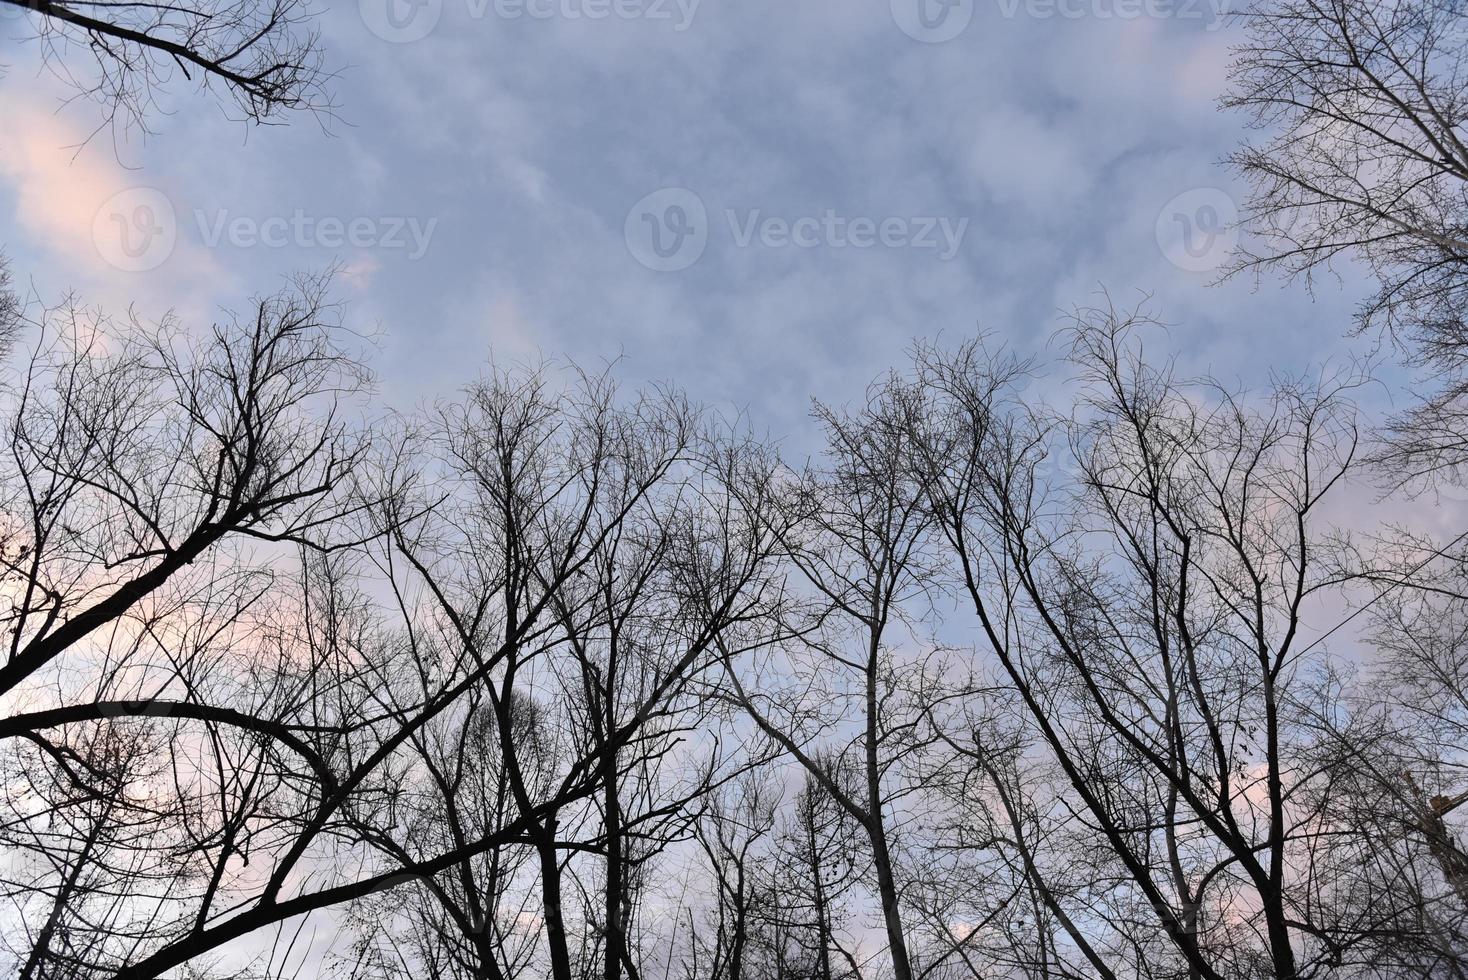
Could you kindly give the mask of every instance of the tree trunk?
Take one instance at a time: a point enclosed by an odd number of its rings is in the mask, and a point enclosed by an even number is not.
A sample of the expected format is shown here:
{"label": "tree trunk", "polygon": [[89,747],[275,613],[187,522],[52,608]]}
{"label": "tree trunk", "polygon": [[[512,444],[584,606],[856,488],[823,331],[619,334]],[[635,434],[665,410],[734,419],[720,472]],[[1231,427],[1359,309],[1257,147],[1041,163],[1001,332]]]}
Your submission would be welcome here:
{"label": "tree trunk", "polygon": [[813,879],[813,889],[819,946],[818,963],[818,980],[832,980],[830,957],[831,942],[829,913],[820,860],[817,848],[814,822],[815,818],[812,812],[807,828],[809,862]]}
{"label": "tree trunk", "polygon": [[604,755],[604,797],[606,842],[605,925],[605,949],[604,980],[621,980],[621,967],[625,944],[623,915],[624,870],[622,833],[617,786],[617,764],[615,751],[609,746]]}
{"label": "tree trunk", "polygon": [[884,922],[893,968],[894,980],[912,980],[912,972],[898,905],[897,890],[885,834],[878,754],[877,714],[878,710],[877,673],[879,638],[873,634],[866,676],[866,712],[865,759],[868,805],[867,831],[871,844]]}
{"label": "tree trunk", "polygon": [[555,842],[557,824],[553,815],[547,818],[541,840],[537,848],[540,863],[545,934],[550,958],[552,980],[573,980],[563,918],[561,898],[561,874]]}
{"label": "tree trunk", "polygon": [[1268,782],[1271,821],[1269,834],[1270,866],[1269,873],[1270,887],[1264,894],[1267,931],[1277,980],[1296,980],[1297,974],[1283,894],[1285,830],[1284,794],[1280,773],[1283,765],[1278,731],[1279,727],[1273,675],[1265,677],[1267,758],[1269,767]]}

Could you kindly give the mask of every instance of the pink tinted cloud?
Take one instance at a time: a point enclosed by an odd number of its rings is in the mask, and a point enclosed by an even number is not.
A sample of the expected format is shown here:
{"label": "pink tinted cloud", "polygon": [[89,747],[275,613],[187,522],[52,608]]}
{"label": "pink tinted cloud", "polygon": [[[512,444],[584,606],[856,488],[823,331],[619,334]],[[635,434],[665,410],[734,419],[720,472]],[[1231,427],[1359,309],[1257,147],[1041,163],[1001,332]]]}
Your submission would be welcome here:
{"label": "pink tinted cloud", "polygon": [[[89,133],[48,109],[45,94],[28,98],[12,92],[0,105],[0,195],[12,200],[17,228],[10,243],[18,251],[36,251],[55,259],[46,282],[46,289],[82,289],[84,301],[100,303],[115,310],[134,303],[153,313],[172,308],[184,312],[202,312],[212,305],[225,276],[209,254],[187,240],[184,227],[186,214],[142,174],[121,166],[105,141],[88,141]],[[161,204],[148,210],[150,225],[167,234],[130,266],[128,254],[118,250],[118,223],[137,209],[133,201]],[[37,270],[19,268],[14,270],[24,279]]]}

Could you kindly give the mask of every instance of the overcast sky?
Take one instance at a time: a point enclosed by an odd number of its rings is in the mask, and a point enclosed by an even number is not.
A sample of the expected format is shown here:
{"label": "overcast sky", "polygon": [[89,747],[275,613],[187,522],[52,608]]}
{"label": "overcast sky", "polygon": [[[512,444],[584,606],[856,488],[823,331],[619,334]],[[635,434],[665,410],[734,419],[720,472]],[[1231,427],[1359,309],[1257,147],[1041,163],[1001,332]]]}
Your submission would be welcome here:
{"label": "overcast sky", "polygon": [[87,302],[198,318],[279,284],[283,273],[341,263],[348,320],[383,332],[382,388],[400,406],[455,388],[488,358],[566,354],[588,362],[622,353],[627,380],[674,379],[708,402],[749,408],[757,426],[801,442],[808,397],[848,400],[916,336],[961,337],[983,328],[1025,349],[1045,342],[1067,308],[1095,301],[1102,285],[1124,306],[1146,293],[1174,328],[1164,344],[1188,367],[1257,383],[1269,367],[1294,372],[1341,353],[1361,284],[1349,268],[1311,299],[1300,286],[1212,285],[1238,185],[1217,163],[1243,133],[1243,119],[1216,109],[1234,30],[1194,0],[996,0],[920,9],[910,0],[355,0],[320,12],[327,61],[338,69],[336,118],[250,130],[184,84],[173,85],[148,138],[95,135],[100,114],[46,72],[15,14],[0,22],[0,239],[35,296],[50,303],[71,289]]}
{"label": "overcast sky", "polygon": [[[10,6],[0,13],[0,242],[32,300],[53,305],[71,290],[84,302],[154,317],[171,308],[194,323],[280,285],[287,272],[339,265],[347,322],[383,333],[377,367],[388,400],[401,408],[454,391],[488,361],[566,355],[588,364],[621,355],[627,381],[675,380],[704,402],[747,410],[751,423],[802,449],[812,444],[808,399],[852,400],[918,336],[960,339],[982,329],[1024,351],[1042,350],[1068,309],[1098,302],[1101,287],[1124,307],[1151,293],[1153,309],[1175,326],[1152,344],[1193,371],[1257,386],[1273,371],[1299,374],[1369,346],[1346,336],[1365,284],[1350,267],[1311,296],[1298,284],[1212,283],[1226,254],[1239,184],[1218,162],[1244,134],[1243,119],[1217,110],[1235,32],[1199,0],[866,0],[335,0],[318,18],[327,62],[338,69],[335,116],[251,130],[184,84],[172,85],[149,134],[96,132],[101,113],[50,74]],[[1461,528],[1462,505],[1432,512],[1432,519]]]}

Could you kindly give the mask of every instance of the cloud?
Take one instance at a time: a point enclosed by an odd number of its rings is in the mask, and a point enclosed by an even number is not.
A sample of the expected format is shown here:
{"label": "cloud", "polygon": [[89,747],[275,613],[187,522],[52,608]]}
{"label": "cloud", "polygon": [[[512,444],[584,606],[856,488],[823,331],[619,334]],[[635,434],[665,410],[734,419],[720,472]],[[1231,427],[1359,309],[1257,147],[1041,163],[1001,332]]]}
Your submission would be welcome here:
{"label": "cloud", "polygon": [[[44,90],[30,98],[12,91],[0,103],[0,131],[8,134],[0,144],[0,195],[11,198],[20,246],[46,262],[45,283],[58,290],[80,289],[84,303],[99,303],[116,310],[135,303],[155,316],[168,308],[199,315],[226,282],[213,261],[185,238],[180,212],[167,188],[167,180],[124,168],[101,141],[88,141],[91,134],[69,119],[42,108],[48,93]],[[25,278],[38,273],[35,268],[18,266],[15,271]]]}
{"label": "cloud", "polygon": [[[1262,371],[1254,352],[1265,339],[1293,366],[1340,346],[1352,296],[1209,286],[1210,276],[1174,266],[1157,243],[1158,214],[1175,195],[1200,186],[1239,192],[1216,162],[1242,133],[1242,120],[1214,110],[1231,31],[1180,18],[1098,16],[1109,4],[1067,4],[1082,16],[1041,16],[1055,4],[976,5],[972,23],[944,44],[920,43],[898,28],[889,2],[698,4],[685,28],[648,17],[573,18],[574,2],[538,5],[552,16],[502,16],[481,0],[441,0],[437,21],[421,40],[396,44],[374,34],[356,2],[322,11],[323,43],[343,70],[336,91],[342,119],[326,137],[305,118],[288,127],[241,130],[205,99],[180,99],[127,171],[97,145],[70,159],[90,117],[68,108],[58,123],[45,93],[7,92],[0,176],[16,199],[15,250],[54,260],[49,274],[169,305],[195,295],[202,309],[277,285],[283,272],[343,265],[349,316],[369,316],[385,330],[383,368],[394,390],[430,397],[475,375],[486,352],[539,351],[590,361],[623,354],[627,380],[674,379],[696,386],[703,398],[742,406],[783,435],[803,427],[809,394],[841,400],[897,359],[912,335],[965,336],[982,327],[1024,348],[1042,345],[1067,309],[1106,285],[1119,299],[1153,291],[1181,354],[1218,373]],[[876,220],[927,215],[969,221],[960,251],[948,262],[916,250],[738,246],[726,231],[727,211],[795,220],[827,212]],[[437,222],[431,248],[419,259],[400,251],[200,244],[195,213],[263,222],[301,210],[314,218],[405,217]],[[96,259],[93,212],[119,188],[136,183],[164,190],[180,220],[175,253],[152,273],[119,273]],[[630,207],[665,187],[685,187],[704,201],[712,224],[707,251],[683,272],[655,273],[636,262],[623,235]]]}
{"label": "cloud", "polygon": [[0,173],[14,194],[17,219],[27,234],[56,253],[81,255],[92,249],[92,222],[99,205],[125,186],[113,169],[103,165],[96,153],[78,153],[77,149],[86,137],[35,105],[19,98],[8,98],[0,104],[0,129],[8,134],[0,146]]}

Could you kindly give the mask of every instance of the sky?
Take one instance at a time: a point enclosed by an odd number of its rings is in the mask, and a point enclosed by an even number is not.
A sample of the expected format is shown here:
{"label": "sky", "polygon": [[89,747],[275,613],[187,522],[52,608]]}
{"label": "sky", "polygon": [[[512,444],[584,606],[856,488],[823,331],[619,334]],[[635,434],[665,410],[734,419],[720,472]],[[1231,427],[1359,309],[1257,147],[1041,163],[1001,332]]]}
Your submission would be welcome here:
{"label": "sky", "polygon": [[[1024,353],[1042,352],[1069,310],[1102,302],[1102,289],[1122,308],[1143,301],[1172,327],[1151,348],[1177,360],[1180,371],[1252,386],[1369,350],[1369,339],[1350,339],[1351,313],[1369,285],[1349,266],[1310,294],[1300,283],[1216,281],[1243,188],[1219,162],[1246,134],[1243,118],[1217,110],[1236,31],[1207,0],[334,0],[317,17],[337,108],[328,118],[297,114],[278,126],[248,127],[177,78],[149,120],[152,132],[96,130],[102,115],[46,67],[22,17],[0,5],[0,243],[32,304],[53,306],[68,295],[106,310],[204,323],[299,272],[337,266],[346,322],[380,337],[375,365],[385,399],[403,410],[451,394],[490,363],[566,356],[591,366],[613,358],[628,385],[667,380],[800,450],[815,444],[808,400],[852,401],[918,337],[958,340],[982,331]],[[1461,507],[1438,515],[1461,528]],[[1362,393],[1384,403],[1389,388]]]}
{"label": "sky", "polygon": [[20,14],[0,20],[0,241],[31,299],[50,305],[72,292],[87,305],[202,321],[279,286],[288,272],[337,266],[347,322],[381,335],[377,368],[384,398],[402,408],[451,393],[489,363],[562,355],[593,366],[614,357],[626,382],[673,381],[718,408],[745,412],[757,429],[804,446],[810,397],[849,402],[917,337],[960,339],[982,330],[1022,351],[1042,351],[1068,310],[1097,302],[1103,289],[1124,308],[1143,299],[1173,327],[1156,345],[1185,369],[1252,385],[1366,348],[1345,336],[1365,285],[1351,268],[1310,295],[1298,284],[1215,281],[1242,188],[1219,161],[1245,134],[1243,118],[1216,109],[1237,30],[1201,0],[346,0],[320,8],[318,21],[337,110],[329,117],[296,114],[279,126],[247,127],[180,78],[167,88],[149,133],[96,131],[101,115],[46,68]]}

